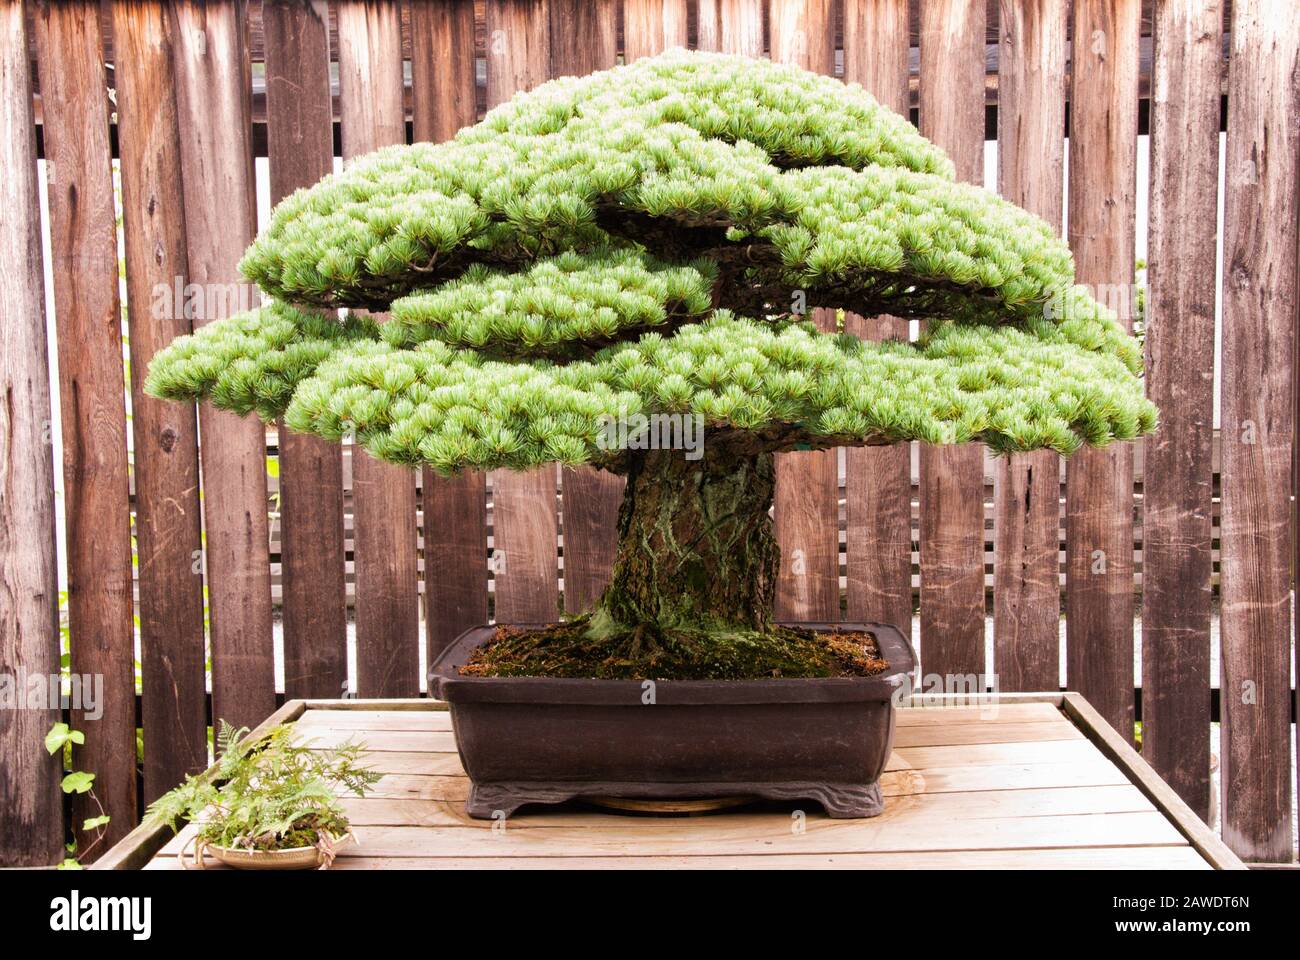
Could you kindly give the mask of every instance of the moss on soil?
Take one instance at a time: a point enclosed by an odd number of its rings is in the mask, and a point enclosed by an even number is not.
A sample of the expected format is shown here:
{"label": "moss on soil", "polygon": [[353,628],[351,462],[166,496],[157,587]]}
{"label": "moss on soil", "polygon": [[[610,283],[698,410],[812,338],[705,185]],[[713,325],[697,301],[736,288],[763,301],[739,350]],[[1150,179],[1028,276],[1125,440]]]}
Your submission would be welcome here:
{"label": "moss on soil", "polygon": [[500,627],[489,642],[475,651],[460,673],[471,676],[684,680],[730,680],[772,678],[867,677],[886,671],[888,663],[881,658],[874,636],[859,632],[815,632],[799,628],[775,627],[768,631],[698,632],[681,631],[653,636],[644,629],[629,631],[616,636],[591,636],[586,617],[535,631]]}

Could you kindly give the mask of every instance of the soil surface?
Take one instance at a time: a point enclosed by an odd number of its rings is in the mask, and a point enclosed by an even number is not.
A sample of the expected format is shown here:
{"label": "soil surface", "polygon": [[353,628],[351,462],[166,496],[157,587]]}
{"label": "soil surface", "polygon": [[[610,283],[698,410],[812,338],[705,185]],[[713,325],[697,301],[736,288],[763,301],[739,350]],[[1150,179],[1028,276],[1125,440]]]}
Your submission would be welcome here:
{"label": "soil surface", "polygon": [[498,628],[490,641],[476,650],[460,672],[467,676],[579,678],[598,679],[719,680],[785,678],[868,677],[889,669],[872,635],[864,632],[815,632],[799,628],[775,627],[767,631],[675,633],[650,638],[644,630],[631,631],[619,637],[589,638],[586,618],[538,629]]}

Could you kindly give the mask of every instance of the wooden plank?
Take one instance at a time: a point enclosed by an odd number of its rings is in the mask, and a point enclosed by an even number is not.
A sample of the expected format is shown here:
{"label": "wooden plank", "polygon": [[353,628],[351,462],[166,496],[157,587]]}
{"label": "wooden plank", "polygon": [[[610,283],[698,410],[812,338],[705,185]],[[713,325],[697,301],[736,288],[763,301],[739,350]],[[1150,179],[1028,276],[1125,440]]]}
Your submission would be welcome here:
{"label": "wooden plank", "polygon": [[[108,870],[133,870],[143,868],[173,837],[173,832],[168,825],[145,822],[139,825],[94,864],[91,869]],[[296,699],[286,702],[254,728],[248,736],[255,739],[264,735],[277,725],[294,721],[302,714],[305,708],[304,701]],[[198,774],[205,781],[215,777],[218,768],[215,764]]]}
{"label": "wooden plank", "polygon": [[[899,443],[884,447],[850,448],[845,451],[846,581],[846,618],[851,621],[869,621],[889,623],[911,637],[914,608],[911,579],[911,443]],[[859,83],[886,106],[906,117],[908,108],[908,12],[906,0],[845,0],[844,27],[844,81]],[[891,316],[868,318],[846,314],[845,331],[866,339],[908,339],[909,323]]]}
{"label": "wooden plank", "polygon": [[[1059,642],[1060,590],[1058,580],[1060,457],[1050,450],[997,457],[995,484],[994,668],[999,690],[1053,690],[1059,686]],[[1062,224],[1067,2],[1060,0],[1037,3],[1002,0],[1000,14],[999,194],[1044,219],[1059,232]]]}
{"label": "wooden plank", "polygon": [[[985,673],[983,549],[983,446],[976,444],[936,446],[920,445],[921,656],[923,673],[968,675]],[[984,120],[982,97],[985,9],[980,0],[930,0],[920,8],[920,131],[951,156],[959,179],[982,184]]]}
{"label": "wooden plank", "polygon": [[1217,869],[1245,869],[1240,859],[1184,802],[1173,789],[1132,749],[1129,738],[1119,735],[1086,699],[1076,693],[1066,693],[1064,703],[1065,711],[1078,723],[1081,730],[1151,801],[1187,839],[1189,843]]}
{"label": "wooden plank", "polygon": [[1099,755],[1095,747],[1085,740],[1077,738],[1069,741],[1028,741],[997,743],[924,746],[906,746],[896,743],[894,757],[916,769],[962,765],[969,766],[992,765],[1024,765],[1062,762],[1085,764],[1097,759]]}
{"label": "wooden plank", "polygon": [[1147,394],[1161,411],[1160,430],[1147,441],[1143,499],[1143,577],[1142,638],[1143,756],[1201,818],[1209,817],[1209,718],[1213,468],[1212,463],[1215,331],[1215,270],[1217,219],[1219,92],[1223,6],[1221,0],[1199,0],[1189,4],[1160,3],[1154,7],[1155,51],[1152,74],[1149,263],[1145,345]]}
{"label": "wooden plank", "polygon": [[296,723],[296,729],[308,730],[318,728],[342,730],[350,729],[365,730],[409,730],[448,731],[452,729],[449,711],[327,710],[307,710]]}
{"label": "wooden plank", "polygon": [[412,83],[412,112],[415,141],[439,142],[449,139],[461,128],[475,123],[476,103],[474,57],[474,4],[453,0],[414,0],[411,5]]}
{"label": "wooden plank", "polygon": [[207,764],[204,612],[196,414],[192,406],[157,400],[143,393],[143,380],[154,353],[191,328],[183,310],[150,310],[155,290],[171,290],[188,267],[172,30],[162,4],[147,0],[113,5],[115,44],[120,60],[115,67],[127,289],[130,354],[142,684],[142,723],[144,734],[144,802],[149,803],[191,773],[199,773]]}
{"label": "wooden plank", "polygon": [[687,45],[687,0],[624,0],[624,62],[628,63],[645,56],[652,56],[666,50]]}
{"label": "wooden plank", "polygon": [[720,0],[697,0],[697,49],[704,51],[716,52],[721,50]]}
{"label": "wooden plank", "polygon": [[[488,623],[487,514],[486,473],[472,470],[448,479],[425,468],[421,480],[423,523],[427,650],[430,663],[465,630]],[[473,5],[451,0],[414,3],[411,8],[413,97],[413,131],[415,141],[442,142],[476,120]]]}
{"label": "wooden plank", "polygon": [[618,0],[546,0],[549,18],[551,76],[583,76],[594,71],[612,68],[617,62]]}
{"label": "wooden plank", "polygon": [[[775,456],[774,533],[781,550],[773,611],[780,620],[825,622],[840,620],[838,519],[838,451],[832,450],[779,454]],[[829,0],[772,0],[772,59],[828,75],[835,69],[834,24]],[[812,318],[820,330],[834,332],[837,319],[832,309],[815,310]]]}
{"label": "wooden plank", "polygon": [[1083,736],[1073,725],[1062,720],[1046,722],[1033,722],[983,725],[966,722],[919,727],[901,727],[896,730],[895,743],[896,749],[912,747],[1019,742],[1077,740]]}
{"label": "wooden plank", "polygon": [[[625,482],[623,477],[587,465],[561,469],[564,576],[564,608],[569,615],[589,611],[606,586],[617,554],[617,523]],[[549,29],[551,40],[550,71],[551,76],[581,76],[616,65],[617,4],[612,0],[549,0]]]}
{"label": "wooden plank", "polygon": [[549,73],[550,49],[548,0],[485,0],[487,107],[491,109],[521,91],[530,89],[546,79]]}
{"label": "wooden plank", "polygon": [[[556,500],[557,494],[557,469],[551,464],[524,472],[496,470],[492,475],[493,509],[493,545],[492,566],[495,584],[494,617],[497,623],[548,622],[559,618]],[[488,33],[487,88],[489,108],[544,81],[550,73],[550,23],[547,3],[528,0],[487,0],[485,25]]]}
{"label": "wooden plank", "polygon": [[[1138,92],[1137,85],[1140,0],[1078,0],[1074,6],[1072,36],[1092,38],[1087,44],[1074,44],[1071,79],[1071,135],[1069,141],[1069,241],[1075,257],[1077,280],[1101,295],[1107,289],[1120,291],[1120,312],[1129,313],[1135,263],[1134,230]],[[1116,444],[1103,449],[1083,448],[1070,460],[1067,470],[1067,687],[1082,692],[1121,733],[1133,737],[1133,471],[1131,446]]]}
{"label": "wooden plank", "polygon": [[[374,459],[357,446],[353,448],[353,503],[356,575],[357,692],[361,696],[411,696],[419,694],[419,627],[415,479],[411,470]],[[343,153],[346,163],[386,145],[405,142],[400,17],[397,5],[360,0],[338,4]]]}
{"label": "wooden plank", "polygon": [[718,44],[717,49],[724,53],[761,57],[764,52],[763,20],[765,0],[715,0],[717,12],[718,26],[717,32]]}
{"label": "wooden plank", "polygon": [[1245,860],[1289,861],[1292,848],[1290,753],[1290,598],[1291,522],[1289,497],[1295,422],[1293,386],[1297,305],[1297,167],[1300,162],[1300,90],[1300,33],[1291,6],[1278,0],[1238,0],[1233,9],[1229,86],[1222,307],[1223,339],[1221,412],[1223,457],[1222,496],[1222,816],[1224,840]]}
{"label": "wooden plank", "polygon": [[[345,551],[342,452],[340,445],[321,438],[289,431],[281,421],[278,425],[284,666],[284,692],[289,697],[330,696],[347,691]],[[332,110],[329,69],[328,5],[320,0],[266,0],[261,8],[266,42],[266,73],[270,198],[273,205],[294,190],[314,184],[333,170]]]}
{"label": "wooden plank", "polygon": [[617,554],[617,524],[625,482],[623,477],[590,467],[562,468],[564,583],[564,604],[567,614],[580,614],[590,609],[599,598],[608,582]]}
{"label": "wooden plank", "polygon": [[[809,815],[804,833],[791,831],[791,818],[735,814],[722,818],[639,818],[634,828],[624,816],[611,826],[534,827],[515,824],[489,836],[490,824],[474,827],[373,826],[365,831],[359,846],[344,848],[343,857],[428,856],[463,856],[487,848],[496,856],[544,855],[548,850],[565,856],[648,855],[861,853],[925,849],[959,849],[1070,848],[1080,846],[1182,846],[1182,838],[1163,816],[1154,812],[1067,815],[953,818],[946,810],[941,817],[882,817],[866,821],[831,820]],[[913,798],[922,805],[927,798]]]}
{"label": "wooden plank", "polygon": [[[87,736],[77,753],[77,767],[96,772],[95,794],[112,819],[93,857],[126,834],[136,819],[136,769],[134,755],[120,748],[135,738],[134,637],[129,489],[114,194],[98,4],[88,0],[54,5],[46,0],[37,11],[35,30],[45,121],[44,132],[54,304],[57,322],[67,556],[70,667],[73,674],[102,679],[103,690],[94,719],[74,706],[70,722]],[[87,795],[73,796],[72,819],[80,850],[85,851],[94,838],[77,829],[84,820],[100,813],[98,804]]]}
{"label": "wooden plank", "polygon": [[[257,303],[256,292],[238,274],[238,261],[256,234],[256,198],[250,135],[251,77],[245,44],[243,0],[203,3],[182,0],[172,6],[177,28],[176,86],[184,187],[188,282],[202,291],[197,303],[188,297],[185,306],[196,328]],[[205,543],[204,562],[208,594],[213,716],[239,726],[254,726],[275,709],[274,662],[271,615],[265,426],[256,418],[243,418],[204,402],[199,411]]]}
{"label": "wooden plank", "polygon": [[[791,854],[748,856],[612,856],[590,857],[543,856],[523,857],[396,857],[342,858],[335,861],[332,870],[436,870],[445,871],[475,869],[508,870],[645,870],[834,869],[857,870],[1102,870],[1131,869],[1170,870],[1209,870],[1209,865],[1190,847],[1136,847],[1120,848],[1096,847],[966,851],[911,851],[892,853],[835,854]],[[146,870],[182,870],[176,856],[159,857],[147,865]],[[206,861],[207,869],[231,870],[211,857]]]}
{"label": "wooden plank", "polygon": [[[0,221],[0,298],[6,314],[0,325],[0,436],[0,673],[13,679],[22,671],[33,677],[57,675],[59,666],[51,396],[46,341],[40,213],[25,4],[10,1],[0,5],[0,120],[6,133],[0,145],[5,215]],[[63,824],[60,788],[61,764],[44,751],[43,737],[60,715],[56,704],[42,709],[7,709],[0,712],[0,798],[5,814],[0,820],[0,866],[48,866],[62,860]]]}

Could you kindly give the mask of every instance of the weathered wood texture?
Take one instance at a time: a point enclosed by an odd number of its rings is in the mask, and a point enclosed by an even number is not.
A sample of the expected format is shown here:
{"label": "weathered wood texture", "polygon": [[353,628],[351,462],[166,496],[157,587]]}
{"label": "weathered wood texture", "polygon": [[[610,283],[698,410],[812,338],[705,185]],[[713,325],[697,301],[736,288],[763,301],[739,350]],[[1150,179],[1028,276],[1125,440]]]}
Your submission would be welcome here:
{"label": "weathered wood texture", "polygon": [[1215,242],[1217,215],[1220,43],[1224,5],[1218,0],[1155,4],[1148,259],[1149,290],[1146,319],[1146,373],[1148,394],[1161,410],[1160,430],[1147,442],[1143,511],[1144,532],[1142,632],[1143,756],[1202,818],[1209,813],[1209,743],[1212,502],[1212,468],[1215,307]]}
{"label": "weathered wood texture", "polygon": [[[1060,500],[1060,457],[1051,450],[998,457],[995,476],[994,669],[1000,691],[1055,689],[1059,683],[1059,632],[1058,531]],[[1059,232],[1062,226],[1066,35],[1068,3],[1064,0],[1023,3],[1018,0],[1003,0],[1001,7],[999,78],[1004,101],[998,115],[998,190],[1001,195],[1046,220]]]}
{"label": "weathered wood texture", "polygon": [[[6,133],[0,144],[0,165],[5,177],[5,215],[0,220],[0,297],[5,313],[0,323],[0,473],[0,669],[5,677],[47,677],[59,671],[51,398],[44,317],[44,293],[36,155],[24,3],[8,0],[0,5],[0,124]],[[60,861],[63,837],[59,787],[60,763],[45,752],[42,738],[59,716],[56,704],[44,708],[0,710],[0,852],[0,866],[38,866]]]}
{"label": "weathered wood texture", "polygon": [[[195,329],[256,303],[256,289],[241,280],[237,261],[256,234],[256,200],[250,139],[250,70],[245,43],[243,0],[173,3],[172,10],[176,21],[177,81],[188,266],[186,282],[198,287],[198,301],[190,316]],[[265,428],[257,418],[243,418],[205,402],[200,405],[201,467],[214,719],[225,719],[237,727],[253,727],[275,709],[269,559]]]}
{"label": "weathered wood texture", "polygon": [[204,605],[196,415],[193,407],[153,399],[143,392],[143,381],[153,354],[191,327],[175,296],[154,311],[155,292],[178,291],[176,279],[188,270],[173,31],[163,4],[149,1],[113,4],[115,43],[120,60],[115,65],[130,352],[131,386],[142,687],[142,726],[145,731],[144,798],[146,804],[207,763]]}
{"label": "weathered wood texture", "polygon": [[1291,523],[1289,495],[1295,420],[1293,373],[1297,311],[1297,167],[1300,162],[1300,35],[1291,5],[1280,0],[1238,0],[1233,9],[1229,90],[1222,304],[1223,332],[1222,432],[1223,454],[1222,606],[1221,613],[1223,731],[1222,736],[1223,837],[1246,860],[1283,861],[1291,858],[1291,778],[1288,773],[1290,710],[1290,597]]}
{"label": "weathered wood texture", "polygon": [[[322,748],[352,738],[367,744],[367,762],[384,775],[371,795],[342,799],[360,842],[343,850],[333,869],[462,867],[709,868],[728,867],[1055,868],[1243,869],[1242,864],[1162,786],[1132,749],[1097,733],[1091,724],[1104,723],[1086,704],[1059,697],[1052,702],[906,709],[898,712],[898,743],[881,780],[887,811],[878,820],[830,820],[817,809],[803,809],[802,829],[792,831],[790,810],[742,810],[719,816],[672,819],[632,817],[577,808],[530,808],[512,817],[506,830],[467,818],[463,804],[469,787],[450,737],[450,716],[443,710],[384,710],[382,704],[351,704],[366,709],[306,708],[294,723]],[[186,826],[174,839],[157,832],[122,845],[105,859],[119,868],[135,866],[156,850],[146,869],[180,869],[179,855],[194,829]]]}
{"label": "weathered wood texture", "polygon": [[[1089,40],[1072,46],[1068,232],[1078,280],[1116,308],[1125,323],[1131,325],[1135,260],[1134,249],[1138,91],[1137,84],[1141,0],[1076,0],[1072,36]],[[1067,686],[1080,692],[1125,736],[1133,736],[1134,702],[1132,692],[1135,600],[1133,590],[1133,468],[1131,447],[1121,444],[1105,448],[1080,450],[1067,467]]]}
{"label": "weathered wood texture", "polygon": [[[422,473],[423,552],[426,614],[426,641],[429,662],[464,631],[488,622],[488,598],[486,473],[473,471],[451,478],[440,477],[427,468]],[[460,128],[475,123],[474,6],[454,0],[417,0],[411,7],[413,98],[413,133],[415,141],[439,142],[451,138]]]}
{"label": "weathered wood texture", "polygon": [[[840,620],[839,559],[839,511],[838,450],[780,453],[776,458],[774,529],[782,550],[776,586],[775,614],[779,619],[823,622]],[[824,74],[833,74],[835,66],[832,8],[829,0],[772,0],[772,59]],[[834,310],[814,310],[813,320],[821,330],[833,331],[837,322]]]}
{"label": "weathered wood texture", "polygon": [[629,63],[644,56],[650,56],[675,47],[685,47],[687,43],[687,0],[624,0],[624,59]]}
{"label": "weathered wood texture", "polygon": [[[96,771],[96,797],[115,814],[94,854],[102,851],[128,833],[136,817],[136,767],[134,755],[120,747],[135,738],[133,588],[122,328],[105,65],[102,56],[97,2],[54,3],[42,2],[35,15],[36,39],[47,128],[45,147],[52,278],[57,332],[67,553],[70,668],[74,674],[102,678],[102,696],[93,716],[74,708],[70,723],[86,735],[76,754],[79,768]],[[96,803],[85,795],[76,795],[72,815],[74,826],[99,813]],[[94,836],[78,835],[79,847],[88,849]]]}
{"label": "weathered wood texture", "polygon": [[[347,689],[344,499],[341,446],[322,439],[288,430],[282,423],[278,426],[280,543],[285,693],[289,696],[337,696]],[[270,199],[273,204],[295,190],[309,186],[333,170],[328,5],[320,0],[266,0],[261,7],[265,35]]]}
{"label": "weathered wood texture", "polygon": [[[545,622],[556,620],[559,611],[558,578],[557,469],[553,464],[524,472],[494,471],[492,475],[493,539],[492,567],[495,593],[494,616],[498,623]],[[488,33],[487,84],[489,106],[493,106],[546,80],[550,76],[551,24],[547,0],[487,0],[485,25]]]}
{"label": "weathered wood texture", "polygon": [[764,52],[764,9],[766,5],[762,0],[698,0],[698,49],[753,56],[762,56]]}
{"label": "weathered wood texture", "polygon": [[[362,696],[412,696],[419,692],[417,535],[415,476],[411,470],[376,460],[354,443],[352,461],[354,537],[356,579],[357,693]],[[338,4],[343,152],[345,162],[387,145],[405,142],[400,19],[397,5],[369,1]]]}
{"label": "weathered wood texture", "polygon": [[[983,448],[974,444],[920,447],[921,658],[924,673],[976,675],[985,674],[985,598],[983,575]],[[983,183],[983,104],[978,92],[982,84],[985,7],[976,0],[932,0],[921,5],[920,48],[921,68],[920,131],[951,155],[959,180]]]}
{"label": "weathered wood texture", "polygon": [[[845,496],[846,616],[849,621],[873,621],[889,623],[911,636],[913,611],[911,579],[912,532],[911,521],[911,444],[896,444],[888,447],[850,448],[845,451]],[[899,113],[906,111],[908,100],[908,12],[906,0],[846,0],[844,18],[844,81],[859,83],[882,103]],[[890,316],[867,318],[849,313],[845,318],[845,331],[867,339],[908,339],[909,323]]]}

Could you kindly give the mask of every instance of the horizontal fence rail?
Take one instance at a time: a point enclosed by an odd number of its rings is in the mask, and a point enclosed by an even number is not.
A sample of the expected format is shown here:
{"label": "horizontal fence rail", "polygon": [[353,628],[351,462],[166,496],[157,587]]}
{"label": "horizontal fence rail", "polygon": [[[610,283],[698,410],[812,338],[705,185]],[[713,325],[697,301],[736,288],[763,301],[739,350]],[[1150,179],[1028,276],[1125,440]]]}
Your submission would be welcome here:
{"label": "horizontal fence rail", "polygon": [[[923,674],[985,675],[989,640],[1000,690],[1056,689],[1062,673],[1125,738],[1135,738],[1134,659],[1142,669],[1140,743],[1145,757],[1200,816],[1221,815],[1224,840],[1247,861],[1293,859],[1293,485],[1300,25],[1288,0],[422,0],[409,2],[0,0],[0,101],[4,138],[0,455],[0,677],[101,676],[103,712],[24,702],[0,711],[0,865],[53,865],[94,808],[88,796],[61,796],[62,756],[49,756],[42,738],[60,717],[86,734],[72,762],[96,774],[96,798],[114,819],[100,850],[134,826],[143,805],[207,762],[212,717],[255,726],[282,697],[418,696],[422,667],[464,629],[490,620],[547,620],[589,608],[611,569],[622,480],[589,468],[473,473],[450,479],[380,463],[361,452],[201,407],[157,402],[141,389],[150,357],[177,335],[239,308],[229,300],[196,316],[182,308],[186,287],[239,289],[236,263],[272,203],[383,144],[447,139],[495,105],[554,76],[585,74],[677,46],[769,57],[860,84],[949,152],[962,179],[985,183],[985,141],[997,141],[997,165],[986,185],[1051,222],[1071,241],[1081,282],[1134,291],[1138,236],[1147,228],[1146,390],[1162,409],[1162,429],[1142,443],[1082,453],[1066,464],[1050,452],[993,459],[980,448],[912,446],[785,454],[778,465],[775,523],[785,559],[776,588],[780,616],[808,620],[877,619],[918,631]],[[908,336],[907,322],[847,315],[844,329],[863,338]],[[1222,714],[1221,793],[1211,797],[1211,695]],[[1211,691],[1212,623],[1221,609],[1221,683]],[[1139,203],[1139,150],[1149,150],[1149,203]],[[1222,236],[1221,284],[1216,284],[1216,238]]]}

